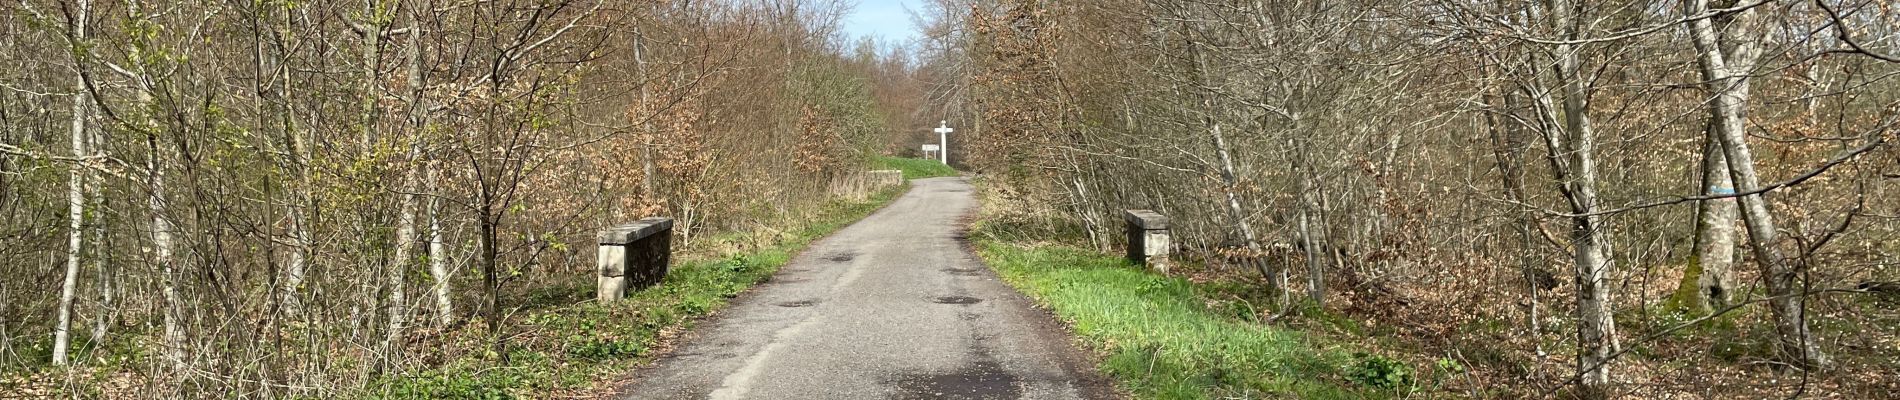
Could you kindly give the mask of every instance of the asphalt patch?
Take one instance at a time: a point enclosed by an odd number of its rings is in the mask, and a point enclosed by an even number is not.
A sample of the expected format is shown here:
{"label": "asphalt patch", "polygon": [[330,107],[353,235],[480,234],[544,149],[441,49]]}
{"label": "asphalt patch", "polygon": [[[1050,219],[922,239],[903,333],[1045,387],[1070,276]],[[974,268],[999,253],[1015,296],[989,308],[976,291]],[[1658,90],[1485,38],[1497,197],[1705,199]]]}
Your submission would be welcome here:
{"label": "asphalt patch", "polygon": [[980,274],[980,269],[974,268],[945,268],[940,270],[940,271],[948,273],[952,275],[965,276],[976,276]]}
{"label": "asphalt patch", "polygon": [[820,301],[813,299],[807,299],[805,300],[790,301],[774,303],[775,306],[791,308],[812,306],[818,303]]}
{"label": "asphalt patch", "polygon": [[1022,397],[1022,390],[1019,384],[1020,379],[1006,372],[999,363],[989,357],[982,357],[979,361],[971,365],[944,373],[924,374],[903,374],[895,380],[896,392],[891,398],[899,400],[947,399],[963,400],[992,399],[1018,399]]}
{"label": "asphalt patch", "polygon": [[856,252],[841,252],[832,254],[823,258],[826,260],[833,262],[848,262],[853,260],[857,256]]}
{"label": "asphalt patch", "polygon": [[932,299],[932,302],[940,304],[952,304],[963,305],[974,304],[982,301],[981,299],[965,296],[944,296],[942,297],[937,297]]}

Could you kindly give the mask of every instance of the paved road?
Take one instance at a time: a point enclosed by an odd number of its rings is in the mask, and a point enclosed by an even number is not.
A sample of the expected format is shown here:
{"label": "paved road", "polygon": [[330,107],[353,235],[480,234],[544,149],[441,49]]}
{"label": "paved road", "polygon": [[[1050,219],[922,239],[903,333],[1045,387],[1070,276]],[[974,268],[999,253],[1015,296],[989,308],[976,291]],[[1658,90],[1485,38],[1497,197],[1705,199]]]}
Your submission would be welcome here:
{"label": "paved road", "polygon": [[960,177],[914,180],[912,190],[884,209],[818,242],[783,268],[772,280],[740,298],[728,309],[702,325],[673,352],[635,374],[634,381],[621,390],[628,399],[1017,399],[1090,399],[1115,397],[1110,387],[1049,316],[1000,280],[962,245],[960,220],[976,209],[969,184]]}

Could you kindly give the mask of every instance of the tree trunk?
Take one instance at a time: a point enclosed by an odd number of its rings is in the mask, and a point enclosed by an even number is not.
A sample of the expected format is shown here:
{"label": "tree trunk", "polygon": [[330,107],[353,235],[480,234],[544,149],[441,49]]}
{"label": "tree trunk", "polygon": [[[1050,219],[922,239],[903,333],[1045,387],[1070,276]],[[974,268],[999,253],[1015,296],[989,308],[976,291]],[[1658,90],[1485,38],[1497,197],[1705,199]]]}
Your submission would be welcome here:
{"label": "tree trunk", "polygon": [[[286,209],[289,220],[289,226],[286,233],[290,250],[286,263],[285,278],[280,301],[293,313],[301,310],[299,294],[303,286],[310,252],[309,215],[299,207],[307,207],[312,210],[316,209],[311,194],[312,181],[306,164],[310,158],[306,152],[308,148],[297,128],[295,109],[290,102],[293,87],[288,43],[279,43],[277,74],[281,87],[279,91],[281,132],[285,144],[288,168],[298,183],[287,190],[289,199]],[[292,10],[286,8],[283,12],[281,22],[286,29],[293,25]]]}
{"label": "tree trunk", "polygon": [[[1733,286],[1733,265],[1735,261],[1735,225],[1737,218],[1737,205],[1733,198],[1699,201],[1695,244],[1696,254],[1692,260],[1679,289],[1687,297],[1677,299],[1694,314],[1703,315],[1729,305]],[[1703,165],[1704,194],[1711,196],[1735,193],[1726,159],[1712,126],[1706,136]]]}
{"label": "tree trunk", "polygon": [[[1525,202],[1527,198],[1524,183],[1525,152],[1528,147],[1528,133],[1518,124],[1506,122],[1499,112],[1485,113],[1485,121],[1495,144],[1494,154],[1502,186],[1508,199],[1517,202]],[[1542,274],[1538,270],[1539,256],[1530,250],[1537,246],[1533,235],[1537,221],[1533,210],[1523,209],[1518,212],[1512,224],[1523,248],[1517,252],[1518,265],[1524,284],[1527,306],[1525,324],[1539,357],[1546,355],[1541,338],[1541,293],[1544,289],[1540,284]],[[1498,86],[1493,86],[1484,92],[1485,103],[1498,105],[1504,113],[1514,114],[1519,107],[1517,97],[1511,92]],[[1484,64],[1483,70],[1487,79],[1498,79],[1496,68]]]}
{"label": "tree trunk", "polygon": [[[105,243],[103,222],[95,215],[93,225],[89,228],[93,243],[91,263],[96,275],[99,307],[90,336],[90,341],[96,346],[102,345],[108,333],[108,329],[117,314],[116,303],[116,270],[104,260],[107,254],[98,244]],[[94,175],[88,181],[87,193],[91,193],[88,207],[96,213],[104,209],[101,197],[99,184],[101,177]],[[99,129],[92,129],[95,133],[92,138],[91,145],[94,156],[103,157],[98,148],[104,141],[96,133]]]}
{"label": "tree trunk", "polygon": [[399,357],[397,347],[402,339],[408,314],[406,292],[406,271],[413,255],[412,248],[416,247],[416,201],[415,196],[403,193],[397,230],[393,259],[389,264],[389,270],[385,271],[388,288],[388,300],[385,338],[382,345],[386,357],[395,358]]}
{"label": "tree trunk", "polygon": [[[103,211],[107,210],[103,190],[105,176],[94,172],[88,174],[86,193],[89,193],[88,209],[93,210],[92,223],[89,229],[94,245],[90,247],[92,268],[97,274],[98,293],[100,312],[95,318],[90,340],[96,345],[104,342],[110,328],[119,312],[118,306],[119,288],[118,266],[108,260],[110,250],[102,246],[106,241],[106,223],[103,219]],[[103,160],[107,157],[102,147],[106,143],[103,126],[95,126],[87,130],[89,139],[88,148],[95,160]]]}
{"label": "tree trunk", "polygon": [[[286,308],[294,312],[298,311],[301,307],[299,296],[300,291],[304,283],[306,272],[307,254],[309,246],[306,215],[295,205],[290,205],[288,214],[290,219],[289,238],[291,250],[286,261],[285,283],[281,295]],[[301,199],[306,196],[295,196]]]}
{"label": "tree trunk", "polygon": [[[1271,279],[1275,288],[1284,292],[1290,289],[1285,268],[1279,268],[1277,275],[1270,275],[1265,263],[1260,259],[1262,251],[1258,238],[1246,219],[1247,214],[1237,194],[1238,182],[1229,149],[1221,130],[1221,125],[1212,114],[1212,101],[1204,99],[1203,105],[1210,114],[1207,118],[1210,128],[1210,136],[1220,163],[1218,167],[1222,181],[1222,190],[1225,200],[1226,210],[1249,251],[1248,258],[1262,276]],[[1283,304],[1287,296],[1283,293]]]}
{"label": "tree trunk", "polygon": [[1072,152],[1064,152],[1063,157],[1069,169],[1076,172],[1071,174],[1065,191],[1070,198],[1071,210],[1084,224],[1085,230],[1091,245],[1098,251],[1107,252],[1109,248],[1108,240],[1103,239],[1102,232],[1106,229],[1100,217],[1093,206],[1094,202],[1083,178],[1085,169],[1083,165],[1084,161],[1079,160]]}
{"label": "tree trunk", "polygon": [[[501,309],[502,303],[500,291],[498,248],[497,248],[499,216],[494,213],[491,205],[494,200],[489,194],[483,194],[481,199],[483,203],[480,210],[482,214],[480,243],[482,254],[481,259],[484,276],[484,289],[489,300],[485,308],[485,317],[494,353],[498,356],[502,365],[507,365],[509,356],[506,352],[506,342],[501,335],[502,317]],[[485,193],[490,188],[483,188]]]}
{"label": "tree trunk", "polygon": [[151,226],[153,237],[153,262],[159,267],[161,275],[161,289],[164,306],[162,324],[164,328],[163,357],[173,365],[175,373],[183,373],[188,364],[184,354],[183,309],[182,299],[178,292],[178,280],[173,252],[174,243],[173,226],[168,216],[163,167],[166,163],[162,148],[158,143],[157,135],[148,136],[148,146],[151,152],[148,178],[151,191],[149,205],[152,219]]}
{"label": "tree trunk", "polygon": [[[86,212],[86,182],[89,176],[86,165],[82,162],[75,162],[69,167],[68,186],[68,244],[64,278],[62,282],[54,342],[51,356],[53,365],[63,365],[67,363],[73,307],[80,270]],[[83,77],[76,72],[71,108],[71,153],[76,158],[87,157],[87,119],[89,115],[87,89]],[[72,27],[76,47],[83,46],[90,2],[81,0],[78,4]],[[76,71],[80,66],[80,57],[74,57]]]}
{"label": "tree trunk", "polygon": [[439,191],[435,183],[438,178],[438,166],[431,163],[427,175],[431,197],[428,203],[429,235],[429,251],[428,256],[431,276],[434,282],[433,289],[436,306],[436,320],[440,327],[449,327],[454,321],[453,301],[451,293],[452,287],[451,283],[452,275],[447,260],[447,246],[442,232],[443,228],[441,223]]}
{"label": "tree trunk", "polygon": [[[373,157],[379,147],[380,102],[382,90],[380,69],[382,37],[386,29],[384,18],[386,10],[378,0],[363,0],[360,17],[361,22],[345,20],[353,24],[362,38],[359,50],[361,80],[358,84],[358,121],[360,125],[359,150],[363,157]],[[374,319],[383,306],[378,292],[389,277],[385,276],[378,280],[378,274],[388,275],[388,265],[377,268],[380,252],[366,251],[359,258],[362,267],[357,282],[359,288],[357,298],[360,302],[352,307],[353,335],[367,346],[371,342],[376,326]],[[358,228],[362,235],[368,235],[384,226],[379,218],[358,219]],[[375,367],[375,363],[365,363],[361,372],[366,375]],[[379,358],[387,356],[379,353],[372,355]],[[388,261],[392,264],[401,261]]]}
{"label": "tree trunk", "polygon": [[[1555,75],[1561,86],[1563,116],[1558,120],[1546,94],[1540,95],[1547,121],[1562,126],[1547,133],[1547,145],[1559,183],[1573,212],[1571,234],[1574,250],[1574,279],[1577,286],[1578,339],[1579,349],[1577,372],[1584,390],[1593,395],[1603,394],[1611,380],[1610,357],[1619,347],[1613,313],[1613,303],[1607,278],[1614,264],[1608,234],[1600,216],[1589,215],[1597,210],[1595,148],[1593,126],[1589,116],[1588,93],[1577,45],[1566,43],[1555,46]],[[1580,37],[1580,18],[1574,14],[1576,6],[1568,1],[1551,1],[1551,23],[1565,37],[1572,40]]]}
{"label": "tree trunk", "polygon": [[[640,193],[642,202],[654,202],[654,180],[655,174],[652,150],[654,146],[652,142],[653,129],[651,116],[640,116],[641,122],[640,131],[637,137],[641,138],[641,168]],[[645,57],[643,49],[645,40],[637,23],[634,28],[632,49],[636,68],[636,77],[635,81],[638,86],[639,98],[639,105],[644,110],[649,110],[651,98]]]}
{"label": "tree trunk", "polygon": [[[1698,54],[1698,63],[1707,88],[1714,96],[1708,107],[1716,122],[1714,130],[1723,152],[1737,191],[1747,193],[1761,187],[1752,154],[1746,142],[1746,110],[1749,97],[1750,74],[1758,58],[1758,52],[1749,31],[1754,22],[1756,11],[1744,11],[1733,15],[1725,26],[1729,31],[1720,33],[1708,18],[1690,21],[1691,37]],[[1783,357],[1791,363],[1805,367],[1827,368],[1832,362],[1814,341],[1806,320],[1805,307],[1806,294],[1796,279],[1806,274],[1805,264],[1784,254],[1767,200],[1762,194],[1740,196],[1741,214],[1757,263],[1761,264]],[[1686,3],[1685,14],[1694,15],[1708,11],[1708,0],[1692,0]]]}
{"label": "tree trunk", "polygon": [[1295,195],[1298,203],[1297,218],[1297,231],[1301,249],[1305,259],[1307,272],[1306,287],[1307,295],[1313,306],[1319,308],[1324,308],[1324,267],[1330,255],[1326,250],[1321,238],[1325,231],[1324,225],[1315,219],[1314,214],[1321,212],[1319,204],[1315,177],[1317,173],[1312,169],[1309,147],[1296,151],[1294,173],[1299,181],[1298,191]]}
{"label": "tree trunk", "polygon": [[1298,214],[1298,230],[1308,270],[1307,285],[1307,294],[1314,307],[1323,307],[1324,293],[1322,251],[1319,247],[1319,243],[1314,235],[1309,211],[1302,209]]}
{"label": "tree trunk", "polygon": [[[159,120],[148,111],[142,111],[136,128],[145,131],[149,154],[146,167],[149,192],[148,203],[152,241],[152,263],[159,268],[163,333],[161,358],[171,365],[174,376],[182,378],[190,364],[186,354],[184,303],[179,291],[178,261],[174,258],[174,225],[171,219],[165,177],[165,167],[171,164],[168,152],[160,144],[160,134],[165,131]],[[158,88],[149,69],[145,52],[135,51],[130,53],[129,60],[136,68],[135,85],[137,104],[140,110],[150,109],[156,102],[154,93]],[[128,18],[135,20],[150,19],[140,3],[132,2],[127,10]]]}
{"label": "tree trunk", "polygon": [[[1224,136],[1221,123],[1216,112],[1212,94],[1202,90],[1199,95],[1204,116],[1203,121],[1207,128],[1210,141],[1216,153],[1219,164],[1215,166],[1221,178],[1225,209],[1236,230],[1240,234],[1249,253],[1246,258],[1263,277],[1270,280],[1273,289],[1281,291],[1281,301],[1284,310],[1290,296],[1286,295],[1289,286],[1285,267],[1278,269],[1277,274],[1268,270],[1265,263],[1260,259],[1262,250],[1255,232],[1246,220],[1247,215],[1237,193],[1239,183],[1229,147]],[[1207,78],[1206,66],[1199,49],[1201,44],[1190,39],[1187,44],[1191,57],[1194,78],[1198,88],[1204,88],[1212,85]],[[1184,24],[1182,35],[1192,35]]]}
{"label": "tree trunk", "polygon": [[[406,277],[414,250],[417,246],[417,217],[418,197],[413,194],[418,186],[415,168],[400,172],[405,176],[398,187],[401,202],[396,233],[394,255],[390,270],[386,271],[389,288],[388,318],[383,346],[388,357],[399,358],[399,346],[402,340],[409,312],[406,294]],[[409,50],[408,57],[407,76],[410,92],[408,165],[415,166],[424,165],[421,159],[427,119],[428,105],[425,100],[426,83],[423,76],[424,69],[421,45],[422,31],[412,12],[405,13],[410,16],[408,43]]]}

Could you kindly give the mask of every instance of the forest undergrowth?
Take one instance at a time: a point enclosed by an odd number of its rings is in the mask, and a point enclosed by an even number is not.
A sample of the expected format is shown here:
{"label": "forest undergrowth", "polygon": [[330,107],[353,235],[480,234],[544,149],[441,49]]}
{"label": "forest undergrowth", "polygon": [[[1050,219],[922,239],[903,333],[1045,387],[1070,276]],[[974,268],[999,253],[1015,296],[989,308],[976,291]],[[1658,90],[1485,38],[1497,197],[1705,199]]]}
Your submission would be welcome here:
{"label": "forest undergrowth", "polygon": [[[1449,321],[1443,310],[1477,306],[1440,293],[1380,293],[1376,283],[1346,287],[1343,301],[1330,310],[1303,301],[1284,307],[1259,275],[1213,263],[1202,254],[1177,255],[1167,274],[1135,266],[1116,252],[1092,249],[1077,220],[1007,199],[991,184],[979,184],[984,206],[969,234],[980,256],[1008,282],[1057,315],[1098,357],[1100,370],[1137,398],[1178,399],[1257,398],[1320,399],[1393,398],[1577,398],[1573,385],[1552,385],[1568,368],[1562,355],[1566,334],[1563,316],[1549,317],[1550,328],[1531,343],[1512,331],[1520,322],[1468,314]],[[1626,335],[1639,339],[1619,361],[1629,373],[1670,382],[1624,394],[1628,398],[1771,398],[1794,389],[1865,399],[1892,398],[1900,389],[1891,370],[1897,348],[1873,343],[1839,360],[1859,372],[1822,376],[1788,370],[1773,364],[1774,333],[1762,331],[1764,312],[1736,309],[1711,317],[1693,317],[1672,305],[1661,303],[1649,307],[1618,309],[1632,321],[1646,313],[1654,323],[1630,326]],[[1877,319],[1873,323],[1900,323],[1900,315],[1891,311],[1899,299],[1870,298],[1844,305]],[[1825,325],[1823,334],[1856,333],[1871,327]]]}
{"label": "forest undergrowth", "polygon": [[[361,389],[341,388],[312,394],[319,398],[409,399],[495,399],[579,397],[612,392],[621,377],[665,350],[671,338],[725,307],[731,299],[768,279],[807,245],[876,211],[908,190],[906,185],[883,189],[857,200],[839,199],[776,218],[768,227],[715,234],[694,245],[678,249],[668,275],[656,286],[630,293],[626,300],[603,305],[594,300],[594,277],[578,274],[552,276],[525,283],[508,295],[522,300],[508,311],[502,331],[510,335],[505,364],[493,349],[485,322],[478,321],[443,329],[417,331],[406,346],[420,357],[404,372],[380,376]],[[79,358],[115,360],[66,369],[10,370],[0,381],[0,391],[32,397],[59,398],[138,398],[142,379],[133,359],[147,356],[135,342],[153,340],[150,332],[121,334],[131,343],[80,347]],[[362,361],[334,355],[341,369]],[[294,335],[276,340],[299,341]]]}

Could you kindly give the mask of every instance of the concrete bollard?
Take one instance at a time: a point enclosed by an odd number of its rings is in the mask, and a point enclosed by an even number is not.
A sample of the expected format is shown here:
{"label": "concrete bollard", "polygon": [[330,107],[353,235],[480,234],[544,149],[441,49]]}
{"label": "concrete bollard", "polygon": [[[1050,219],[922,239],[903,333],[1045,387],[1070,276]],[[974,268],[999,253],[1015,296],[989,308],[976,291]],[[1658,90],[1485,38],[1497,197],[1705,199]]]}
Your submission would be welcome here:
{"label": "concrete bollard", "polygon": [[602,303],[608,303],[624,298],[629,290],[649,287],[660,282],[666,273],[670,262],[670,241],[673,222],[670,218],[654,217],[602,230],[597,236],[598,252],[597,300]]}
{"label": "concrete bollard", "polygon": [[1127,249],[1127,258],[1136,264],[1152,268],[1163,273],[1168,272],[1169,234],[1168,228],[1169,218],[1150,210],[1126,210],[1124,216],[1128,236]]}

